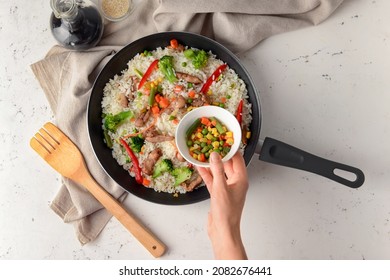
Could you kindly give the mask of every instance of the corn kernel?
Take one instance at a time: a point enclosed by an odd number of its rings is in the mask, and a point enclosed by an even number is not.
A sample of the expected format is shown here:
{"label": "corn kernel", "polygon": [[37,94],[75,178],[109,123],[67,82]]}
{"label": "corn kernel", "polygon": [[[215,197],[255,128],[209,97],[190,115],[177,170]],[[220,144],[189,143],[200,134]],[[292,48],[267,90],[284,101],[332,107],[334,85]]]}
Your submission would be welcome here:
{"label": "corn kernel", "polygon": [[192,110],[193,108],[193,106],[189,106],[187,109],[188,112]]}
{"label": "corn kernel", "polygon": [[213,94],[212,90],[208,90],[207,93],[208,95],[212,95]]}
{"label": "corn kernel", "polygon": [[246,138],[249,139],[251,135],[251,132],[249,130],[246,134]]}
{"label": "corn kernel", "polygon": [[214,141],[212,144],[213,148],[216,149],[219,147],[220,143],[218,141]]}
{"label": "corn kernel", "polygon": [[201,138],[203,137],[203,134],[200,132],[199,131],[196,135],[196,137],[200,139]]}
{"label": "corn kernel", "polygon": [[232,138],[227,138],[226,141],[227,144],[232,145],[234,144],[234,139]]}
{"label": "corn kernel", "polygon": [[212,128],[211,133],[214,134],[218,133],[218,132],[217,128]]}
{"label": "corn kernel", "polygon": [[229,131],[227,132],[225,133],[227,134],[225,134],[227,138],[232,138],[233,136],[233,132]]}
{"label": "corn kernel", "polygon": [[202,138],[198,141],[202,142],[207,143],[208,139],[206,138]]}
{"label": "corn kernel", "polygon": [[198,155],[194,153],[192,156],[195,160],[198,160]]}

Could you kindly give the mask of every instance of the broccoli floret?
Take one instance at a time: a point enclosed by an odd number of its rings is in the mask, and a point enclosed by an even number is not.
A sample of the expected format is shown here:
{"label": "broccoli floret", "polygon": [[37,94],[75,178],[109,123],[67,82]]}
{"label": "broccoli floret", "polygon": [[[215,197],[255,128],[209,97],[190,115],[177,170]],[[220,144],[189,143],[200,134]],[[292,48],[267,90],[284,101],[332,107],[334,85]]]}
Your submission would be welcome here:
{"label": "broccoli floret", "polygon": [[191,176],[193,172],[193,170],[188,167],[178,167],[180,168],[176,168],[170,173],[174,176],[175,180],[174,186],[178,186],[179,185],[183,182],[189,179],[190,179]]}
{"label": "broccoli floret", "polygon": [[206,52],[203,50],[188,49],[184,51],[184,53],[185,57],[191,60],[193,65],[195,68],[196,69],[200,69],[206,66],[208,60],[208,56]]}
{"label": "broccoli floret", "polygon": [[159,59],[158,66],[159,70],[161,71],[171,84],[177,81],[177,76],[176,78],[175,71],[173,65],[173,56],[170,56],[166,55]]}
{"label": "broccoli floret", "polygon": [[142,147],[144,144],[145,140],[138,135],[134,137],[131,137],[130,140],[130,146],[133,151],[138,153],[140,152]]}
{"label": "broccoli floret", "polygon": [[115,115],[111,114],[107,114],[104,119],[104,127],[108,130],[115,132],[119,125],[123,123],[126,120],[132,117],[133,117],[133,115],[132,111],[124,111]]}
{"label": "broccoli floret", "polygon": [[171,172],[175,169],[173,169],[173,164],[171,160],[169,159],[162,159],[162,160],[158,162],[155,166],[153,174],[153,176],[151,177],[155,178],[160,176],[165,172]]}

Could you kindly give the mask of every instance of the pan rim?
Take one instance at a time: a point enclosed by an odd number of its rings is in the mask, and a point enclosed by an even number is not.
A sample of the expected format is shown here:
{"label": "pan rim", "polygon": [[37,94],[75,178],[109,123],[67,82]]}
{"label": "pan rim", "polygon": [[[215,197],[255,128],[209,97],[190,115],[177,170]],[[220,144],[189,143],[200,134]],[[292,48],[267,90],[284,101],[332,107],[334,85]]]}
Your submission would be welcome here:
{"label": "pan rim", "polygon": [[[203,41],[199,44],[204,44],[209,43],[212,49],[219,49],[217,56],[220,56],[221,52],[226,56],[230,58],[243,74],[239,75],[243,79],[247,86],[249,100],[252,106],[251,142],[247,146],[244,155],[247,167],[253,158],[254,154],[260,134],[261,124],[261,107],[258,94],[258,90],[249,73],[237,56],[226,47],[220,43],[206,36],[189,32],[175,31],[168,31],[151,34],[140,38],[128,44],[115,53],[99,72],[93,84],[87,106],[87,116],[86,118],[89,141],[95,157],[106,174],[117,184],[126,191],[142,199],[159,204],[170,205],[183,205],[195,203],[209,199],[209,194],[206,188],[202,187],[203,193],[198,196],[191,196],[190,193],[180,194],[178,197],[189,196],[189,199],[177,199],[170,195],[173,199],[158,199],[155,194],[149,196],[143,192],[134,191],[130,188],[124,186],[116,176],[110,173],[106,163],[101,159],[102,155],[97,147],[96,148],[92,130],[96,128],[91,121],[93,107],[94,105],[92,99],[96,97],[97,83],[102,83],[101,79],[108,70],[113,77],[117,73],[111,72],[115,67],[111,66],[118,60],[125,59],[130,60],[132,56],[130,58],[123,54],[133,47],[143,42],[148,42],[148,40],[158,38],[162,41],[162,38],[173,38],[182,37],[190,40],[198,40]],[[237,72],[227,60],[221,59],[224,61]],[[152,188],[147,190],[156,193]],[[253,125],[253,120],[256,120],[256,125]],[[117,165],[117,168],[123,168]],[[124,173],[128,171],[123,169]],[[102,136],[100,141],[103,142]],[[100,119],[100,127],[101,125],[101,117]],[[147,189],[143,185],[142,188]],[[165,194],[161,196],[167,197]],[[254,105],[256,110],[253,110]],[[101,103],[101,98],[99,98]],[[96,99],[94,103],[96,104]]]}

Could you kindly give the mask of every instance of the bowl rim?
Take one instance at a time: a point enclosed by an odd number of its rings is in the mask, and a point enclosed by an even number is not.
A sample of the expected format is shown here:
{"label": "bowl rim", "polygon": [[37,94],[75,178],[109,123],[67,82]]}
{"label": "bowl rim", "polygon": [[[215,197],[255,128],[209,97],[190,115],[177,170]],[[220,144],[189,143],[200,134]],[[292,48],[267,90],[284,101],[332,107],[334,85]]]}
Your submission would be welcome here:
{"label": "bowl rim", "polygon": [[233,132],[234,143],[231,148],[229,152],[226,156],[222,158],[222,161],[225,162],[231,159],[235,154],[239,150],[242,136],[241,127],[236,118],[232,113],[225,109],[218,106],[210,105],[196,108],[185,114],[183,118],[180,121],[176,129],[175,134],[175,143],[179,152],[184,158],[188,162],[196,166],[201,167],[210,167],[210,162],[202,162],[197,160],[190,156],[185,135],[188,129],[198,118],[203,117],[213,117],[217,118],[220,122],[228,128],[228,130]]}

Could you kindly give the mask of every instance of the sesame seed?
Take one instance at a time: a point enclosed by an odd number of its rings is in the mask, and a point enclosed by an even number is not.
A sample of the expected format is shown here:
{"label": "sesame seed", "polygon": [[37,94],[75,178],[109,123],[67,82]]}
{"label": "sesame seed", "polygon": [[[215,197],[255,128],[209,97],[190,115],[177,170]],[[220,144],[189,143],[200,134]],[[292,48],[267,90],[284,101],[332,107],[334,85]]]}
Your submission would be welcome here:
{"label": "sesame seed", "polygon": [[130,7],[130,1],[128,0],[102,0],[102,9],[105,14],[109,17],[114,18],[120,18],[124,16],[128,11]]}

